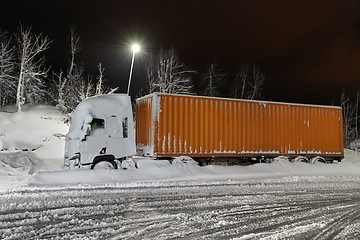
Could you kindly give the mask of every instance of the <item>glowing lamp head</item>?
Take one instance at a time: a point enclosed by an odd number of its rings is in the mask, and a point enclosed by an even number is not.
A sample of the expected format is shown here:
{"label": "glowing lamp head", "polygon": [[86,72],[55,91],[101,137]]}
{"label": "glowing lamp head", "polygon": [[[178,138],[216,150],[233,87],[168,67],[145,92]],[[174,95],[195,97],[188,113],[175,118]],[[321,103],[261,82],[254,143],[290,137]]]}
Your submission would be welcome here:
{"label": "glowing lamp head", "polygon": [[140,46],[138,44],[134,44],[131,46],[131,50],[135,53],[140,51]]}

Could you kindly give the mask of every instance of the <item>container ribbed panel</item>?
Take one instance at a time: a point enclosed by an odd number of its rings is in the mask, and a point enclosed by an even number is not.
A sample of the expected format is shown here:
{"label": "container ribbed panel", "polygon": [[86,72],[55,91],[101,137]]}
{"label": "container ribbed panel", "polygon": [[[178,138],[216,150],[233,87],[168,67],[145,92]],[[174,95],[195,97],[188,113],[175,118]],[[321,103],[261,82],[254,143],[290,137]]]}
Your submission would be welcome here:
{"label": "container ribbed panel", "polygon": [[137,145],[152,145],[155,156],[176,156],[183,155],[198,157],[260,156],[275,156],[279,155],[290,156],[300,155],[309,156],[343,156],[342,115],[340,108],[319,106],[242,100],[189,96],[185,95],[153,94],[137,100],[136,123]]}

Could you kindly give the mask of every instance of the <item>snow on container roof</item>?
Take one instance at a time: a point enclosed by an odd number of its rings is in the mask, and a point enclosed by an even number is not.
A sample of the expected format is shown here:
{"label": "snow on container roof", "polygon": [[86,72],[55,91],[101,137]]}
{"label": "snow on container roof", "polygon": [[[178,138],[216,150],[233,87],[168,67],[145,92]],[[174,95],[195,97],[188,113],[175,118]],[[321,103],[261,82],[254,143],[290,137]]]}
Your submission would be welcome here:
{"label": "snow on container roof", "polygon": [[80,102],[79,104],[73,112],[72,115],[71,125],[67,136],[73,139],[77,138],[81,135],[80,132],[82,127],[84,123],[90,123],[93,118],[97,118],[104,119],[113,116],[118,116],[122,115],[122,112],[130,107],[131,107],[131,101],[129,96],[125,94],[110,94],[106,95],[101,95],[87,98]]}
{"label": "snow on container roof", "polygon": [[135,100],[139,100],[143,99],[148,98],[151,96],[156,95],[160,96],[161,95],[173,95],[187,97],[195,98],[214,99],[218,99],[232,101],[236,101],[253,102],[257,102],[257,103],[266,105],[267,104],[277,104],[295,106],[300,106],[313,107],[342,109],[340,106],[323,105],[309,104],[294,103],[269,101],[257,100],[242,99],[230,98],[215,97],[205,96],[188,95],[184,94],[177,94],[161,93],[155,92],[137,99]]}

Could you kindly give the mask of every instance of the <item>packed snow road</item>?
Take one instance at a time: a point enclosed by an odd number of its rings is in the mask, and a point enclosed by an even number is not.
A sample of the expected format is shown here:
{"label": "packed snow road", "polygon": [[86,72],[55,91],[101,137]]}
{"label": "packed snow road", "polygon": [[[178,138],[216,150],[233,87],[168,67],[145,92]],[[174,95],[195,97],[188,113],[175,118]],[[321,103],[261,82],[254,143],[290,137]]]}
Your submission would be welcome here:
{"label": "packed snow road", "polygon": [[28,187],[2,193],[0,197],[0,239],[176,239],[180,238],[187,239],[360,239],[360,186],[358,177],[285,177],[287,178],[226,181],[212,181],[150,182],[104,185],[98,186],[54,187]]}

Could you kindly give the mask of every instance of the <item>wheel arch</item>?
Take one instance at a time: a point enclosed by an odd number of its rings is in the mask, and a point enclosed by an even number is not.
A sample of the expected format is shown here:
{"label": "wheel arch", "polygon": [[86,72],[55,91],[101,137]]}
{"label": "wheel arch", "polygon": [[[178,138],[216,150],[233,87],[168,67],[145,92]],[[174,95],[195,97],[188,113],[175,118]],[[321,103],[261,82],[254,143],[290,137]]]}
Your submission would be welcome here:
{"label": "wheel arch", "polygon": [[299,162],[310,163],[309,158],[308,158],[304,156],[298,156],[294,158],[294,162]]}
{"label": "wheel arch", "polygon": [[[91,169],[94,169],[95,165],[100,162],[102,161],[106,161],[112,163],[110,162],[114,162],[115,158],[114,155],[108,154],[106,155],[100,155],[95,157],[91,165]],[[117,169],[117,165],[115,162],[116,167]]]}
{"label": "wheel arch", "polygon": [[313,157],[311,160],[311,163],[314,164],[319,162],[322,163],[326,163],[326,159],[324,157],[320,156],[315,156],[317,157]]}

